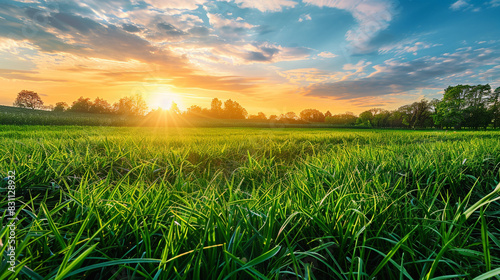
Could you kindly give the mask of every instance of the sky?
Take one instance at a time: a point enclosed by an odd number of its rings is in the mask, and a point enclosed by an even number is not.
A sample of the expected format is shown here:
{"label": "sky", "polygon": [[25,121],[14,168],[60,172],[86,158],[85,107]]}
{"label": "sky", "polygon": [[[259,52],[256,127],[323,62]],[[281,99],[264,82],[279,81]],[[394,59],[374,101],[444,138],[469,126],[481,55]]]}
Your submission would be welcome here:
{"label": "sky", "polygon": [[92,98],[100,97],[114,103],[121,97],[142,94],[151,108],[168,107],[174,102],[184,109],[194,104],[209,108],[212,98],[236,100],[252,114],[262,111],[270,115],[313,108],[334,113],[353,112],[357,114],[371,108],[393,109],[423,99],[441,98],[446,87],[461,84],[490,84],[494,89],[500,85],[500,0],[477,1],[467,0],[405,0],[217,0],[130,0],[86,1],[0,0],[0,104],[12,105],[17,93],[23,90],[32,90],[40,94],[46,105],[62,101],[70,104],[81,96]]}

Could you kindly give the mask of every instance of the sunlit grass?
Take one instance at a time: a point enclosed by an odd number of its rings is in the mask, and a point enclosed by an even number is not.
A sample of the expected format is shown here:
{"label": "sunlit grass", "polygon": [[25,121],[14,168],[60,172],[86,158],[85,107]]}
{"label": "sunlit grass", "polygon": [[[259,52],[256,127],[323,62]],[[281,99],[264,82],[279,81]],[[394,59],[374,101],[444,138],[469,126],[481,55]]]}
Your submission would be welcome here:
{"label": "sunlit grass", "polygon": [[[165,128],[160,129],[84,127],[25,127],[3,126],[0,130],[0,169],[4,178],[8,169],[17,171],[18,223],[17,240],[19,268],[16,274],[35,279],[224,279],[377,279],[443,279],[489,277],[498,274],[500,262],[500,205],[497,185],[500,179],[500,132],[388,131],[229,128],[225,129]],[[12,277],[4,262],[0,272],[3,278]],[[4,226],[0,234],[4,244],[7,232]],[[0,206],[4,211],[7,202],[2,199]]]}

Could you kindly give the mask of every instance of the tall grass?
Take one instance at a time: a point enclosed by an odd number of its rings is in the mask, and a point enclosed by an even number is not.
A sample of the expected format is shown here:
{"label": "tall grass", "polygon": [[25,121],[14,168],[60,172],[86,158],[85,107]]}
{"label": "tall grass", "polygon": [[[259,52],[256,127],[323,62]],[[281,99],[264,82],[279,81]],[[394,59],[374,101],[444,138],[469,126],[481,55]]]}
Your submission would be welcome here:
{"label": "tall grass", "polygon": [[[171,128],[167,129],[63,127],[56,128],[3,126],[0,130],[0,171],[16,170],[17,175],[18,223],[17,238],[18,270],[13,275],[4,262],[0,270],[1,279],[20,277],[31,279],[446,279],[495,277],[500,271],[500,205],[499,200],[500,132],[437,132],[230,128],[220,129]],[[5,245],[6,226],[0,234]],[[5,210],[6,200],[2,197],[0,208]],[[0,253],[7,253],[4,245]]]}

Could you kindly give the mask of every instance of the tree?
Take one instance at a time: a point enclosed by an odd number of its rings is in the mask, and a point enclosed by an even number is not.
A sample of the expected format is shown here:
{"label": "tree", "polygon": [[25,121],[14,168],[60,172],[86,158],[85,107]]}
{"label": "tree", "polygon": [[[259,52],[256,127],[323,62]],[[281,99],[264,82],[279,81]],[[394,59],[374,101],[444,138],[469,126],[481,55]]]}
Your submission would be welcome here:
{"label": "tree", "polygon": [[492,119],[493,127],[495,128],[500,127],[500,87],[497,87],[494,92],[490,95],[488,102],[488,109],[490,113]]}
{"label": "tree", "polygon": [[203,110],[200,106],[196,105],[193,105],[188,108],[187,109],[185,114],[188,116],[201,116],[202,114],[202,110]]}
{"label": "tree", "polygon": [[433,110],[431,103],[427,100],[423,99],[419,102],[415,102],[409,105],[401,106],[397,111],[401,113],[402,119],[402,123],[407,126],[413,128],[419,127],[424,128],[433,126],[432,115],[432,108]]}
{"label": "tree", "polygon": [[57,102],[54,108],[53,109],[54,112],[63,112],[67,110],[68,108],[68,104],[65,102]]}
{"label": "tree", "polygon": [[328,117],[332,117],[332,115],[330,111],[328,110],[325,114],[325,118]]}
{"label": "tree", "polygon": [[251,115],[247,118],[249,119],[260,120],[267,120],[267,119],[266,115],[262,112],[260,112],[256,115]]}
{"label": "tree", "polygon": [[13,105],[21,108],[37,109],[41,109],[42,108],[44,103],[41,98],[36,92],[32,91],[22,90],[22,91],[18,93],[17,97]]}
{"label": "tree", "polygon": [[388,127],[389,125],[389,119],[391,114],[389,111],[385,110],[379,110],[381,111],[377,111],[377,113],[373,115],[373,119],[371,121],[373,126],[376,127]]}
{"label": "tree", "polygon": [[97,97],[91,105],[90,104],[89,112],[102,114],[103,113],[110,113],[112,112],[112,108],[110,104],[105,100],[98,97]]}
{"label": "tree", "polygon": [[290,122],[297,121],[299,118],[296,114],[295,112],[288,112],[285,114],[281,114],[279,118],[280,121]]}
{"label": "tree", "polygon": [[173,115],[180,115],[180,112],[181,114],[179,107],[178,109],[178,105],[174,102],[172,102],[171,107],[170,105],[169,113]]}
{"label": "tree", "polygon": [[72,106],[68,110],[68,111],[77,112],[87,113],[90,112],[90,109],[92,105],[90,98],[84,98],[82,95],[80,98],[73,102]]}
{"label": "tree", "polygon": [[354,114],[350,112],[346,112],[345,114],[339,114],[328,117],[325,117],[325,122],[327,123],[339,125],[354,125],[356,122],[357,118]]}
{"label": "tree", "polygon": [[217,118],[222,117],[223,110],[222,107],[222,100],[221,102],[218,98],[214,98],[211,103],[211,105],[210,112],[212,116]]}
{"label": "tree", "polygon": [[316,109],[306,109],[300,112],[300,118],[305,121],[310,122],[324,122],[325,120],[325,116],[323,113]]}
{"label": "tree", "polygon": [[488,101],[496,94],[491,92],[491,87],[488,85],[478,85],[474,86],[466,85],[458,85],[453,87],[449,86],[445,91],[443,98],[436,106],[436,113],[434,116],[434,122],[441,127],[453,127],[457,129],[464,127],[478,128],[479,127],[485,127],[492,121],[491,110],[488,110]]}
{"label": "tree", "polygon": [[369,111],[365,111],[360,114],[356,122],[357,125],[366,126],[372,127],[373,114],[371,110],[367,110]]}
{"label": "tree", "polygon": [[132,97],[124,97],[122,98],[117,102],[113,105],[114,111],[117,114],[124,115],[128,115],[143,116],[146,112],[148,108],[146,103],[142,96],[143,95],[136,95]]}
{"label": "tree", "polygon": [[248,114],[246,110],[237,102],[230,99],[229,99],[224,102],[223,116],[224,118],[233,119],[245,119]]}

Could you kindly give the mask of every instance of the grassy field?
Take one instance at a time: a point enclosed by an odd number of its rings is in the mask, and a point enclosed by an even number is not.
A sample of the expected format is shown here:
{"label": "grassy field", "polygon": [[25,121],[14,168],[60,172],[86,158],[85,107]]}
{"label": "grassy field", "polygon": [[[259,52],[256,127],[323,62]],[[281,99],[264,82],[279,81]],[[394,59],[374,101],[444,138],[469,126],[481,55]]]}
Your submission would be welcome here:
{"label": "grassy field", "polygon": [[[487,279],[500,273],[500,205],[498,184],[500,180],[500,131],[475,132],[229,128],[161,128],[0,126],[0,173],[5,178],[8,171],[15,171],[17,225],[16,270],[13,274],[4,260],[0,268],[0,279],[77,279],[400,279]],[[1,252],[7,259],[7,183],[4,179],[0,207],[2,211]]]}

